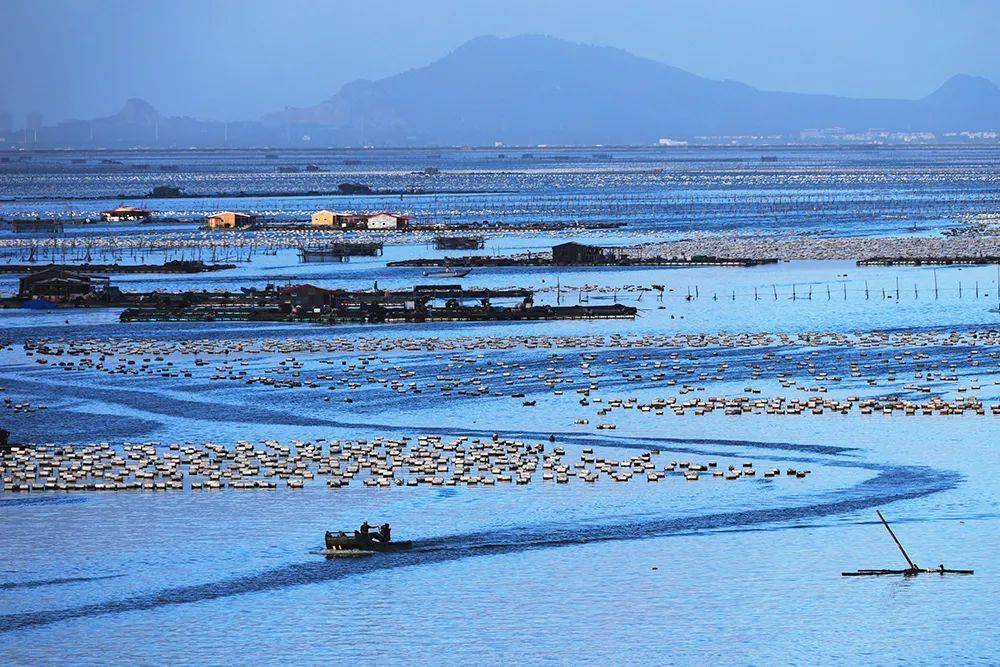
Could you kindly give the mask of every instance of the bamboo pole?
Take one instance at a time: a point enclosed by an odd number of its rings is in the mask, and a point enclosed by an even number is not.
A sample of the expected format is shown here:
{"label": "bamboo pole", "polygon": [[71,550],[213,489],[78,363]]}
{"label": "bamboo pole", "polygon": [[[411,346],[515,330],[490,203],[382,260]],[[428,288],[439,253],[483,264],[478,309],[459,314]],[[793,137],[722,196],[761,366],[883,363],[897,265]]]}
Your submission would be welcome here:
{"label": "bamboo pole", "polygon": [[904,557],[912,569],[916,570],[918,567],[911,559],[884,517],[880,511],[876,509],[876,513],[894,541]]}

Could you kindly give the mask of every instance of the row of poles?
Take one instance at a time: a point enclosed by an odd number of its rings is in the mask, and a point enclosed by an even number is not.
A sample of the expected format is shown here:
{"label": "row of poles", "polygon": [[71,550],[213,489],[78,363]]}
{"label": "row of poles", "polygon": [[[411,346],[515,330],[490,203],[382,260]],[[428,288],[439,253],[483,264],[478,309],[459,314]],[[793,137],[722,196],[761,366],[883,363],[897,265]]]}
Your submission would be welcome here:
{"label": "row of poles", "polygon": [[[872,287],[867,279],[863,281],[863,286],[849,287],[847,282],[812,284],[771,285],[764,287],[756,286],[739,291],[735,289],[720,292],[716,289],[704,292],[699,285],[687,286],[684,293],[668,290],[664,285],[655,285],[640,290],[636,301],[642,301],[644,295],[651,292],[655,294],[656,301],[661,302],[668,297],[691,301],[708,298],[714,301],[725,300],[750,299],[754,301],[771,300],[805,301],[841,299],[847,301],[850,295],[863,296],[865,301],[875,299],[900,301],[911,293],[909,286],[904,287],[897,276],[893,287]],[[958,299],[970,298],[975,300],[991,298],[993,293],[1000,310],[1000,265],[997,265],[997,279],[984,286],[977,279],[968,284],[958,281],[956,287],[942,287],[939,283],[935,269],[932,286],[924,286],[924,292],[938,301],[943,295],[957,295]],[[565,287],[557,280],[556,290],[558,304],[563,302],[563,293],[577,292],[578,303],[588,302],[592,293],[610,293],[616,304],[622,288]],[[912,283],[913,300],[919,300],[922,288],[916,283]]]}

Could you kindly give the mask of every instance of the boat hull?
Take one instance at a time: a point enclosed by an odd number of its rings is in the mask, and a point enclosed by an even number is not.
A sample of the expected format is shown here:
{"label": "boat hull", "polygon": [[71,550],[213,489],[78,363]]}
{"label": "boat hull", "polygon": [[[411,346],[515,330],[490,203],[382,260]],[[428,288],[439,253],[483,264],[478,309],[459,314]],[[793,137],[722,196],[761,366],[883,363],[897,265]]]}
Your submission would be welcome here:
{"label": "boat hull", "polygon": [[328,536],[326,540],[326,548],[328,552],[348,551],[388,553],[408,550],[412,548],[413,541],[383,542],[370,537],[366,538],[359,535],[340,534]]}

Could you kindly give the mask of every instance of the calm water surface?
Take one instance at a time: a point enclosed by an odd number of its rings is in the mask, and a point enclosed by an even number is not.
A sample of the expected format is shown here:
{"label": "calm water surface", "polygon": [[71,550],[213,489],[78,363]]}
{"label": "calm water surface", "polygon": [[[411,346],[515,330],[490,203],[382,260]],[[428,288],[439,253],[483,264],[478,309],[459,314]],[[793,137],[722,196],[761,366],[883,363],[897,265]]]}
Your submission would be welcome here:
{"label": "calm water surface", "polygon": [[[804,664],[996,664],[1000,537],[996,416],[811,415],[661,416],[622,410],[600,418],[569,389],[560,397],[536,379],[518,386],[538,403],[530,410],[509,396],[403,395],[374,384],[354,391],[286,390],[209,379],[210,369],[195,369],[194,378],[128,377],[37,364],[22,348],[28,339],[134,341],[366,338],[712,334],[722,332],[896,331],[939,336],[996,331],[996,268],[858,268],[848,262],[794,262],[745,270],[477,270],[466,282],[484,286],[559,286],[569,303],[589,284],[591,304],[616,300],[641,308],[633,321],[321,328],[224,324],[120,325],[115,311],[0,312],[0,384],[4,396],[49,407],[31,414],[0,412],[0,422],[20,439],[42,442],[304,440],[430,434],[488,437],[495,432],[542,443],[553,433],[571,460],[586,445],[600,456],[623,458],[656,446],[662,458],[811,469],[809,478],[645,482],[452,488],[328,489],[318,479],[301,490],[97,494],[1,494],[0,500],[0,660],[6,663],[136,663],[325,662],[375,664],[501,663]],[[339,165],[331,176],[296,175],[304,184],[357,172],[383,188],[418,182],[409,172],[440,161],[445,186],[501,190],[528,184],[544,193],[593,193],[605,181],[626,192],[677,192],[685,179],[704,197],[708,189],[831,189],[855,203],[840,214],[817,220],[793,211],[756,227],[770,232],[809,224],[842,233],[908,231],[913,219],[864,218],[857,202],[878,191],[916,217],[919,199],[950,192],[971,212],[997,194],[990,174],[997,155],[980,151],[789,151],[765,170],[756,152],[721,151],[680,156],[644,151],[563,160],[509,156],[400,153],[349,166],[342,155],[288,155],[277,161]],[[695,369],[696,396],[739,396],[751,385],[770,395],[803,395],[778,384],[780,372],[811,382],[800,360],[844,376],[825,396],[904,394],[913,370],[875,388],[849,374],[849,363],[884,363],[903,349],[776,345],[766,348],[526,349],[463,352],[475,362],[455,362],[447,351],[379,353],[367,372],[386,376],[397,364],[425,384],[444,372],[470,383],[492,360],[520,364],[537,374],[552,366],[579,380],[581,352],[594,353],[604,398],[673,396],[678,390],[652,380],[647,362],[672,363],[673,352]],[[293,189],[292,176],[271,174],[263,157],[239,155],[233,161],[181,154],[122,155],[123,166],[60,166],[63,156],[36,157],[31,168],[4,168],[4,214],[60,209],[71,194],[108,198],[72,202],[98,211],[118,192],[163,183],[160,161],[180,165],[169,176],[193,191]],[[194,277],[130,276],[115,280],[127,289],[230,288],[294,277],[320,285],[405,287],[422,279],[418,271],[386,269],[384,260],[429,254],[421,243],[387,246],[386,258],[301,267],[289,250],[225,272]],[[933,384],[934,394],[953,400],[962,386],[989,403],[1000,401],[997,349],[943,344],[920,349],[960,381]],[[363,520],[391,522],[399,538],[416,540],[414,551],[368,559],[327,561],[320,553],[323,530],[353,527]],[[974,577],[843,578],[841,570],[902,566],[901,557],[873,515],[881,507],[919,564],[975,568]],[[296,353],[311,378],[364,353]],[[267,372],[289,355],[278,352],[247,357],[251,374]],[[270,198],[261,205],[291,217],[313,202]],[[555,237],[498,237],[501,247],[546,247]],[[936,231],[955,224],[955,215],[943,206],[920,219]],[[656,234],[685,233],[680,213],[646,227]],[[667,284],[663,303],[628,287]],[[748,368],[775,353],[775,368],[752,380]],[[177,209],[193,213],[218,206],[181,201]],[[594,429],[600,419],[617,423],[614,432]],[[730,364],[723,380],[710,379],[722,362]],[[193,367],[191,356],[175,355],[177,367]],[[0,290],[13,290],[16,281],[4,276]]]}

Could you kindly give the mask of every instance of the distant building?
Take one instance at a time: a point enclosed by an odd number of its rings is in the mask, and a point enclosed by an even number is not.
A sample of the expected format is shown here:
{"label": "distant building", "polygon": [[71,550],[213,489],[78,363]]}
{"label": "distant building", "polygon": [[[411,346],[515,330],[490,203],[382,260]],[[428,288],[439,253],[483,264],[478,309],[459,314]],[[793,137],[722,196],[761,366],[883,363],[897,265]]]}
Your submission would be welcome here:
{"label": "distant building", "polygon": [[64,230],[64,224],[61,220],[51,219],[38,219],[34,220],[13,220],[9,222],[14,233],[35,234],[61,234]]}
{"label": "distant building", "polygon": [[326,210],[316,211],[312,216],[312,225],[319,226],[333,227],[341,229],[362,229],[366,228],[367,216],[359,214],[342,213]]}
{"label": "distant building", "polygon": [[436,236],[434,242],[435,249],[470,249],[474,250],[483,249],[485,245],[485,238],[481,236]]}
{"label": "distant building", "polygon": [[340,227],[340,219],[343,215],[336,212],[328,210],[321,210],[313,213],[311,217],[312,226],[336,227]]}
{"label": "distant building", "polygon": [[409,217],[404,215],[399,215],[386,212],[380,212],[367,216],[366,229],[404,229],[408,227],[409,223]]}
{"label": "distant building", "polygon": [[553,264],[558,265],[566,265],[596,263],[600,263],[603,259],[603,252],[602,248],[573,242],[566,242],[552,247],[552,256]]}
{"label": "distant building", "polygon": [[313,226],[330,227],[349,230],[364,229],[382,230],[391,229],[404,229],[408,227],[410,217],[403,215],[398,215],[386,212],[381,212],[373,214],[358,214],[340,213],[328,210],[321,210],[312,214],[311,221]]}
{"label": "distant building", "polygon": [[102,221],[109,222],[143,221],[147,221],[151,219],[152,213],[150,210],[127,206],[120,206],[100,213]]}
{"label": "distant building", "polygon": [[109,281],[108,277],[99,277],[74,272],[58,267],[54,267],[33,272],[19,279],[19,297],[24,298],[42,299],[52,301],[68,301],[82,299],[95,296],[98,288],[107,288]]}
{"label": "distant building", "polygon": [[346,302],[347,294],[344,290],[331,290],[322,288],[309,284],[300,284],[279,289],[281,311],[295,314],[306,312],[318,313],[325,312],[341,307]]}
{"label": "distant building", "polygon": [[206,224],[209,229],[238,229],[251,227],[255,221],[255,217],[251,214],[240,212],[224,211],[209,215],[206,219]]}
{"label": "distant building", "polygon": [[552,264],[557,265],[601,264],[615,261],[621,259],[625,253],[622,249],[591,246],[574,242],[566,242],[552,247]]}

